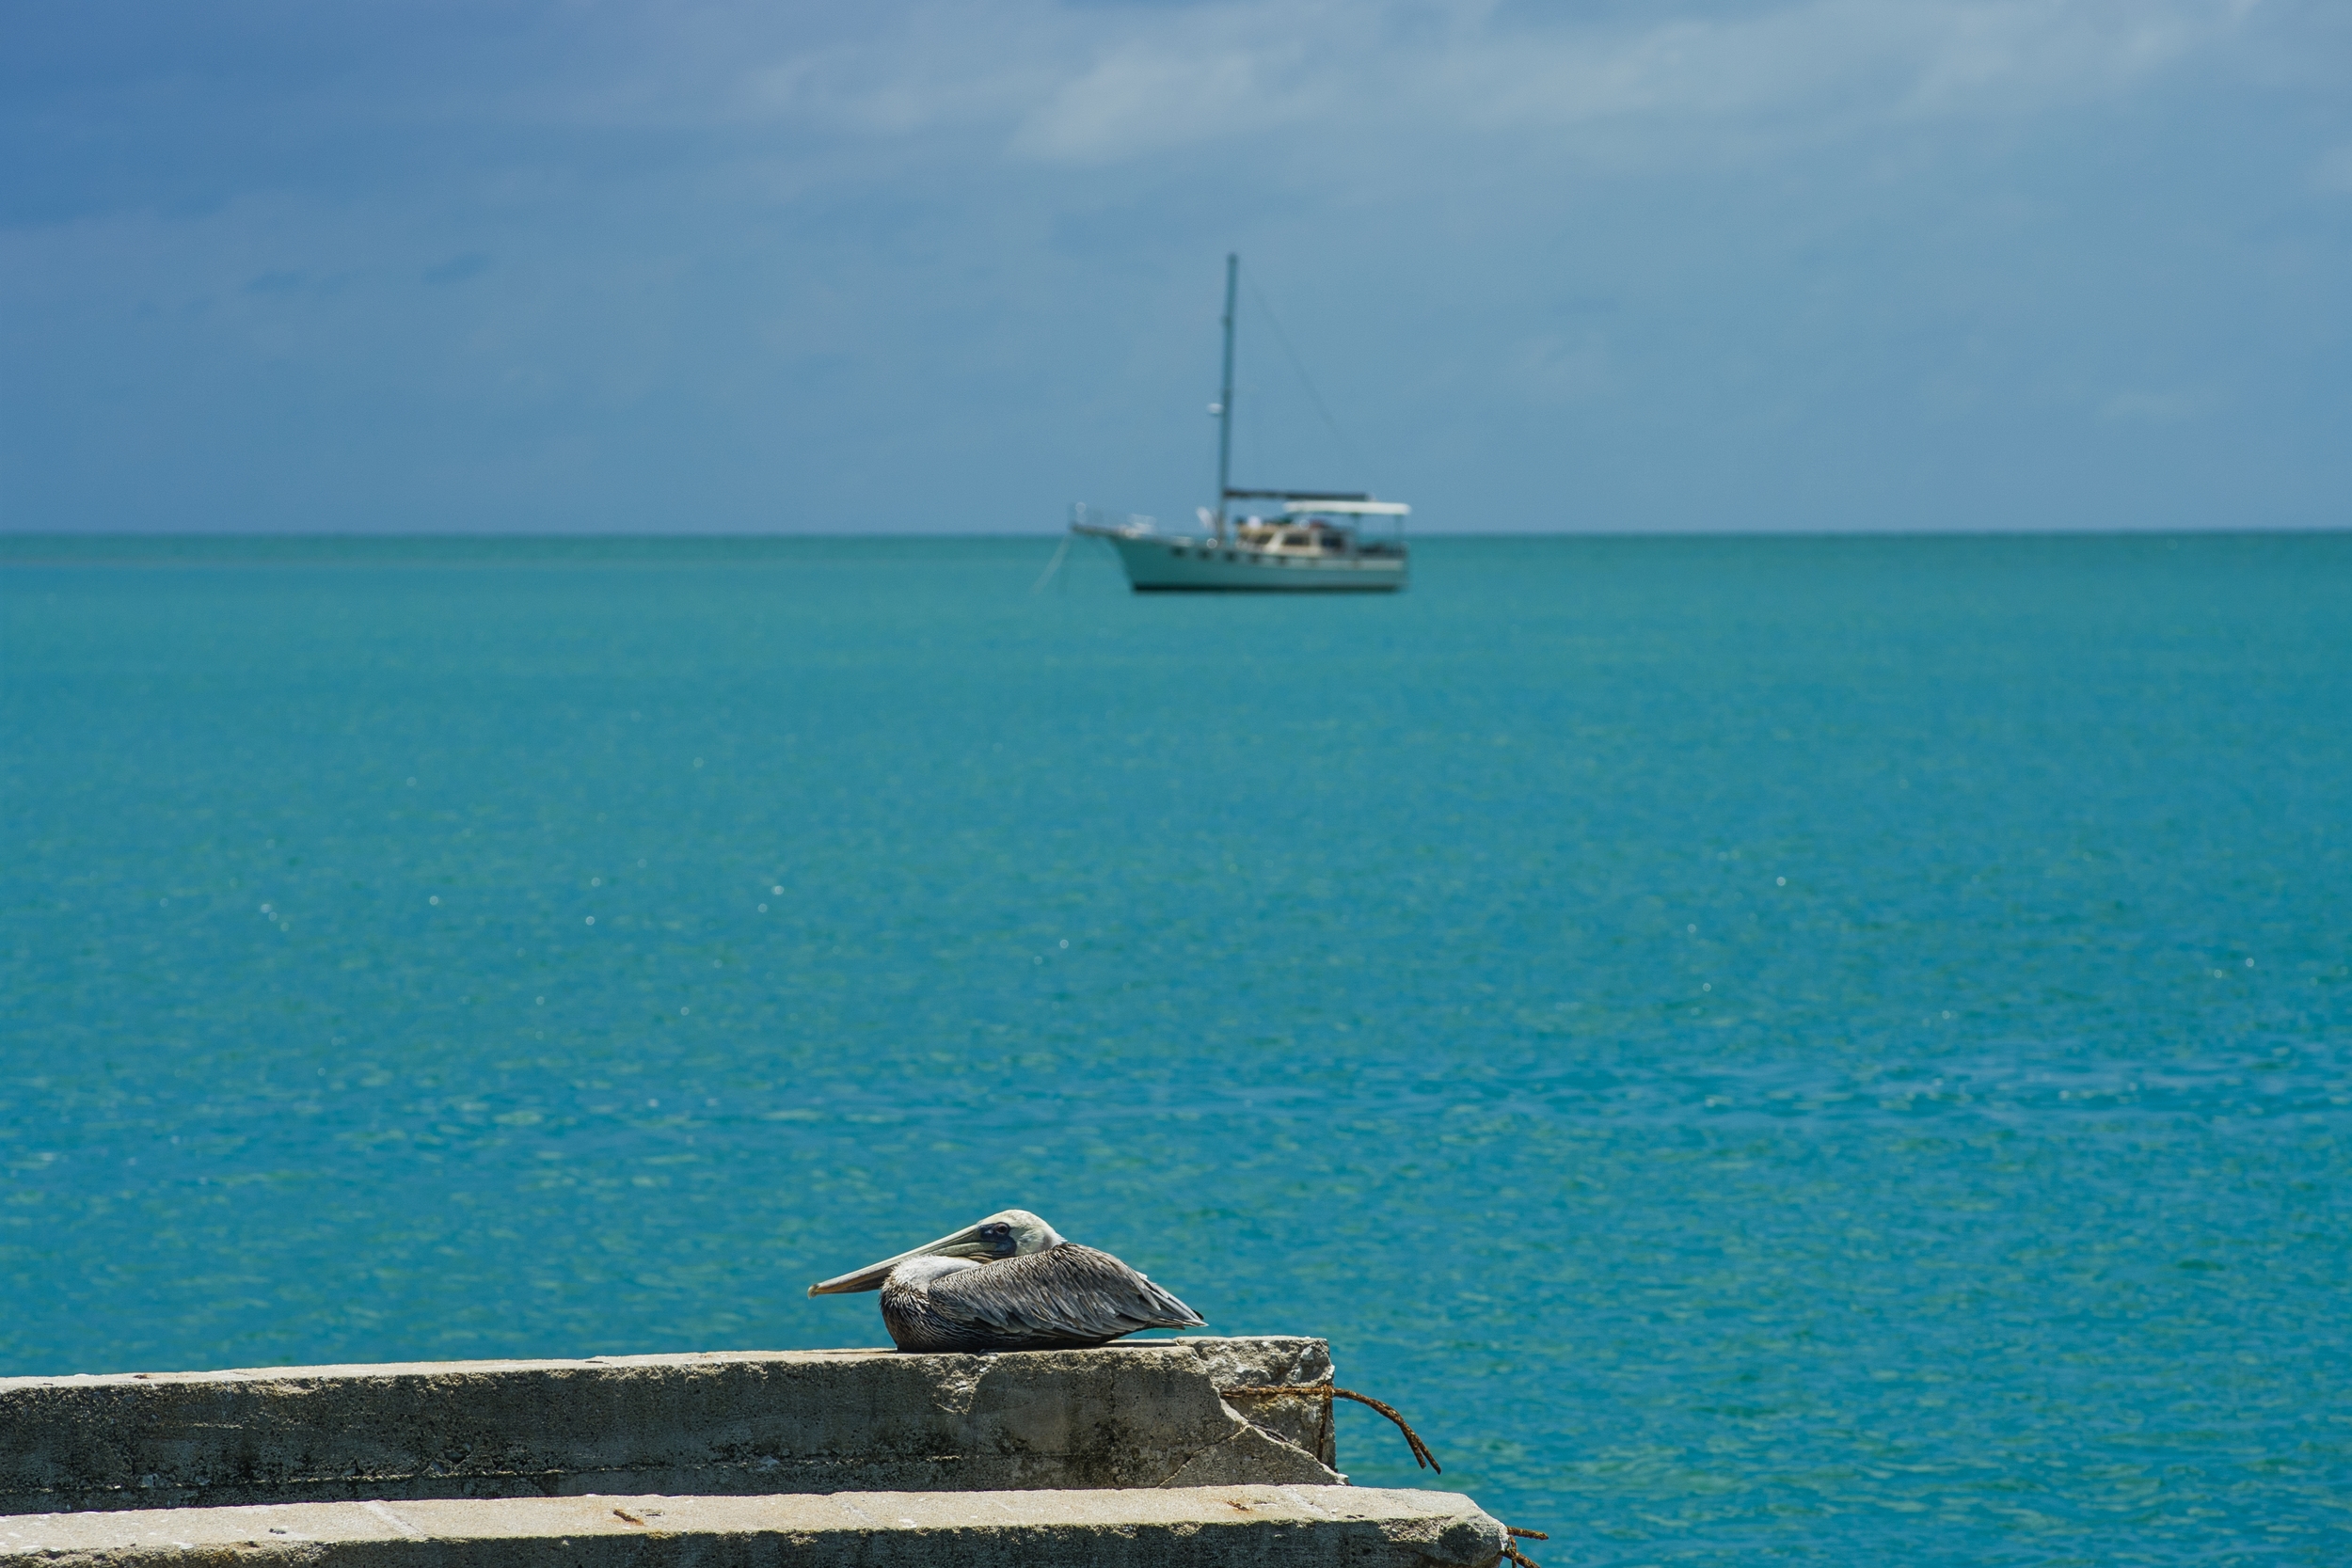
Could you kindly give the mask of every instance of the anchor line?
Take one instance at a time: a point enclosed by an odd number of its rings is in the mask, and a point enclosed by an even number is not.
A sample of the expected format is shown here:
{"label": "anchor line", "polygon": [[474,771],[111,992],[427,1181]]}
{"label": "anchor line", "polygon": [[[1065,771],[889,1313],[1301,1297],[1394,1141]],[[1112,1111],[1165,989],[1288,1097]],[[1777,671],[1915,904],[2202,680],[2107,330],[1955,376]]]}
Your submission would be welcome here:
{"label": "anchor line", "polygon": [[1057,548],[1044,571],[1032,586],[1029,593],[1033,595],[1041,591],[1054,577],[1062,564],[1070,546],[1073,535],[1065,533]]}

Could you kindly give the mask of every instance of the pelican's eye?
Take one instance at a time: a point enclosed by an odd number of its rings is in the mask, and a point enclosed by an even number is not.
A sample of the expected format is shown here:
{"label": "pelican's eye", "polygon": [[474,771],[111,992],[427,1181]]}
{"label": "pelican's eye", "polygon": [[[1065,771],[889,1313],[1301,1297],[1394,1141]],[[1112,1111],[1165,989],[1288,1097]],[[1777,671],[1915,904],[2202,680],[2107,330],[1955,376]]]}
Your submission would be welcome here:
{"label": "pelican's eye", "polygon": [[1011,1227],[1005,1224],[993,1224],[982,1227],[980,1230],[981,1237],[993,1247],[1003,1248],[1011,1243]]}

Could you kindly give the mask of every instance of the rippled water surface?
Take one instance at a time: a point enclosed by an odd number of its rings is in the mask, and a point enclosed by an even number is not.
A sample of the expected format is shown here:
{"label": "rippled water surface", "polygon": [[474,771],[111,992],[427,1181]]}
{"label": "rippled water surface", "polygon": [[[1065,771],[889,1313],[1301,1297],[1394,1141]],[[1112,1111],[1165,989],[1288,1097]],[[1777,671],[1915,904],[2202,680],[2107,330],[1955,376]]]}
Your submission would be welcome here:
{"label": "rippled water surface", "polygon": [[[2352,537],[2146,539],[1426,541],[1409,596],[1348,602],[1130,597],[1094,557],[1033,595],[1045,542],[0,543],[0,1373],[876,1342],[873,1297],[804,1299],[805,1284],[1013,1204],[1143,1266],[1226,1331],[1326,1334],[1347,1383],[1405,1408],[1460,1485],[1510,1520],[1551,1529],[1550,1562],[2341,1562],[2352,1558]],[[1360,1482],[1413,1481],[1392,1430],[1344,1407],[1342,1461]]]}

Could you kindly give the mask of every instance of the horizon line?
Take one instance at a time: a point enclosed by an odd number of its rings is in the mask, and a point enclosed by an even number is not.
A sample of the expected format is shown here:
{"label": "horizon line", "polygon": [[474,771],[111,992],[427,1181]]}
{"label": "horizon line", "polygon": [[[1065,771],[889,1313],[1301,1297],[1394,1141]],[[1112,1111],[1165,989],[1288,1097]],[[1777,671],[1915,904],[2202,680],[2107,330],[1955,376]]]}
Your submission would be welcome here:
{"label": "horizon line", "polygon": [[[868,530],[850,531],[725,530],[722,531],[535,530],[505,531],[411,530],[24,530],[0,528],[0,547],[17,541],[163,542],[174,541],[397,542],[771,541],[1044,541],[1066,537],[1067,531]],[[1688,539],[2222,537],[2274,535],[2323,535],[2352,532],[2352,518],[2343,522],[2169,527],[2141,526],[2047,528],[1716,528],[1509,530],[1433,530],[1408,536],[1414,541],[1532,539]]]}

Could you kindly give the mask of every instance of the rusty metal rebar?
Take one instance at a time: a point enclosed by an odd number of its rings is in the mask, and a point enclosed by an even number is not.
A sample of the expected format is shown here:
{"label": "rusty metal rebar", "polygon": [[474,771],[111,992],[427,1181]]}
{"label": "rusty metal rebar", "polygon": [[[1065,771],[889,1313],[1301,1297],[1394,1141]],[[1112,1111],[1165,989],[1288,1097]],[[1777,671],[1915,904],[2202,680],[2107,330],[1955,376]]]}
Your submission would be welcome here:
{"label": "rusty metal rebar", "polygon": [[[1441,1467],[1415,1431],[1394,1408],[1378,1400],[1328,1384],[1309,1385],[1241,1386],[1218,1388],[1220,1396],[1268,1397],[1296,1397],[1321,1400],[1326,1402],[1341,1397],[1372,1407],[1393,1422],[1404,1434],[1419,1465],[1441,1475]],[[1517,1539],[1549,1540],[1548,1532],[1505,1525],[1506,1538],[1502,1557],[1520,1568],[1542,1568],[1518,1550]]]}
{"label": "rusty metal rebar", "polygon": [[1313,1385],[1240,1386],[1218,1389],[1220,1395],[1231,1396],[1297,1397],[1322,1400],[1327,1402],[1335,1398],[1343,1398],[1370,1406],[1393,1422],[1404,1434],[1419,1465],[1441,1474],[1442,1468],[1415,1431],[1394,1408],[1378,1400],[1327,1384]]}
{"label": "rusty metal rebar", "polygon": [[1546,1532],[1505,1525],[1506,1538],[1502,1554],[1503,1558],[1521,1568],[1542,1568],[1518,1551],[1512,1538],[1549,1540]]}

